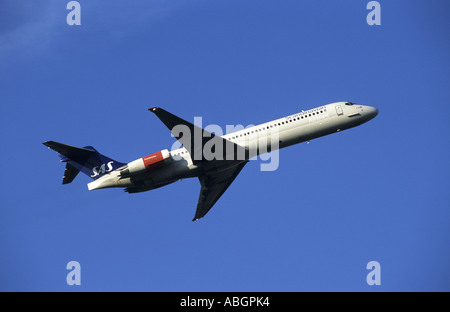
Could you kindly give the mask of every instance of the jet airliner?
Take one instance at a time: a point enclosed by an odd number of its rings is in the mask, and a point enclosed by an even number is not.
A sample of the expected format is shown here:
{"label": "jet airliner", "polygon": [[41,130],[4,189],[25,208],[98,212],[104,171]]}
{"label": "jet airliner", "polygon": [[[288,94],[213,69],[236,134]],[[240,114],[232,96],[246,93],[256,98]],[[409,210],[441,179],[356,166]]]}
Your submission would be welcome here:
{"label": "jet airliner", "polygon": [[195,215],[193,221],[203,218],[231,184],[246,164],[252,157],[299,143],[358,126],[374,118],[378,113],[377,108],[348,102],[336,102],[271,121],[221,136],[212,133],[174,115],[159,107],[154,107],[149,109],[166,125],[182,147],[177,149],[160,151],[127,163],[121,163],[101,154],[90,145],[82,148],[47,140],[43,144],[59,153],[62,162],[66,163],[63,184],[71,183],[80,171],[92,178],[93,182],[88,183],[88,190],[116,187],[120,187],[130,194],[152,190],[172,183],[182,179],[197,177],[201,185],[200,193]]}

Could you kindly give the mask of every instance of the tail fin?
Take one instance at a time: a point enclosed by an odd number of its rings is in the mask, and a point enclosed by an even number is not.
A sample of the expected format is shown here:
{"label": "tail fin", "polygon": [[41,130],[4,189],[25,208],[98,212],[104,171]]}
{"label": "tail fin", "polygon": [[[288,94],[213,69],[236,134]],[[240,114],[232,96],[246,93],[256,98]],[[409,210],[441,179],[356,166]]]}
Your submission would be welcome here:
{"label": "tail fin", "polygon": [[43,144],[59,153],[62,162],[66,162],[65,175],[64,173],[63,184],[71,183],[78,174],[81,171],[95,180],[96,179],[111,171],[115,170],[127,164],[118,162],[101,154],[94,148],[90,146],[84,147],[82,148],[56,142],[52,141],[48,141],[43,143]]}

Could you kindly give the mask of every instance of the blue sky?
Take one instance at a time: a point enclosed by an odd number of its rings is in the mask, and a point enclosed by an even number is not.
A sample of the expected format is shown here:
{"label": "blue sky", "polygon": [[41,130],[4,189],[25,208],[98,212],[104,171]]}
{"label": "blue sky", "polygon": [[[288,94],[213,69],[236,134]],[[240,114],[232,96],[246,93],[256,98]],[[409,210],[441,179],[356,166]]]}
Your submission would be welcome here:
{"label": "blue sky", "polygon": [[[0,191],[0,291],[423,291],[450,290],[450,226],[449,159],[450,70],[449,3],[445,1],[381,1],[381,26],[368,26],[366,1],[205,1],[81,1],[81,26],[67,26],[65,1],[15,1],[3,1],[0,7],[0,123],[2,141]],[[200,187],[198,179],[188,179],[153,191],[130,195],[118,189],[87,191],[89,177],[80,174],[71,185],[61,185],[64,168],[56,154],[40,144],[48,139],[79,146],[91,145],[112,159],[127,162],[171,146],[175,142],[166,128],[147,108],[157,105],[188,120],[201,115],[204,124],[257,124],[332,102],[349,101],[377,107],[380,113],[375,119],[359,127],[281,150],[279,170],[261,173],[258,162],[250,162],[205,218],[192,223]],[[82,286],[66,285],[67,263],[73,260],[80,262]],[[381,286],[368,286],[366,264],[373,259],[381,264]]]}

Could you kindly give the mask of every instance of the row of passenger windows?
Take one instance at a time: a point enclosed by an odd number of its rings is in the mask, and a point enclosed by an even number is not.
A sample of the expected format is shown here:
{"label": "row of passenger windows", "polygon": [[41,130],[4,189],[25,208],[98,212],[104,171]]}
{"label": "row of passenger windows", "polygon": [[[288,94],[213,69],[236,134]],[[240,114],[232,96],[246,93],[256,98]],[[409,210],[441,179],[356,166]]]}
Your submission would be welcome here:
{"label": "row of passenger windows", "polygon": [[[303,119],[305,119],[312,116],[321,114],[325,112],[327,110],[319,110],[321,111],[314,112],[307,114],[303,114],[300,116],[298,116],[285,122],[273,123],[275,124],[265,127],[264,127],[241,134],[237,136],[233,136],[227,140],[234,140],[239,138],[240,137],[246,136],[254,133],[261,132],[268,129],[286,124],[291,123],[289,122],[297,121]],[[178,155],[187,153],[187,151],[186,151],[175,154],[174,156],[178,156]]]}
{"label": "row of passenger windows", "polygon": [[234,140],[240,137],[246,136],[254,133],[264,131],[262,130],[267,130],[271,128],[279,126],[290,123],[291,122],[296,121],[301,119],[305,119],[312,116],[320,114],[325,112],[325,110],[321,110],[319,111],[307,114],[304,114],[300,116],[298,116],[285,122],[284,121],[282,122],[276,123],[272,125],[258,129],[254,130],[229,138],[229,140]]}

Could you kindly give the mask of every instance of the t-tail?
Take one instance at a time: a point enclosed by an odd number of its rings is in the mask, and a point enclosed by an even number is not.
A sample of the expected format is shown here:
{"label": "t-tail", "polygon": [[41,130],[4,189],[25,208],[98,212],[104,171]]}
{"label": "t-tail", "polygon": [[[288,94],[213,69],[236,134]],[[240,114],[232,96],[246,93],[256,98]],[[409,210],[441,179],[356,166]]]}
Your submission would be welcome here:
{"label": "t-tail", "polygon": [[63,179],[63,184],[67,184],[73,181],[80,171],[95,180],[112,171],[126,165],[125,163],[118,162],[110,158],[99,153],[96,149],[91,146],[87,146],[82,148],[56,142],[52,141],[48,141],[43,143],[43,144],[57,152],[58,152],[62,162],[66,163],[65,173]]}

